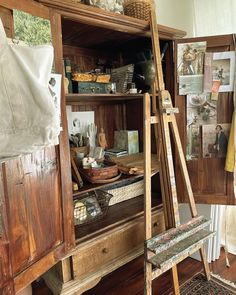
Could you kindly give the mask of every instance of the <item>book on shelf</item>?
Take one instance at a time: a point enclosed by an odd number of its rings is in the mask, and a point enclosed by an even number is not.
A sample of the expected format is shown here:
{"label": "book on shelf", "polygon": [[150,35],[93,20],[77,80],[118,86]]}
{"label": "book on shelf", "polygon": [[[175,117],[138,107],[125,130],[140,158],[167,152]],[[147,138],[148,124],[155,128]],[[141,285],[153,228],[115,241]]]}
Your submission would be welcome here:
{"label": "book on shelf", "polygon": [[105,155],[108,156],[118,157],[126,155],[128,155],[128,154],[127,150],[115,148],[111,149],[105,150]]}

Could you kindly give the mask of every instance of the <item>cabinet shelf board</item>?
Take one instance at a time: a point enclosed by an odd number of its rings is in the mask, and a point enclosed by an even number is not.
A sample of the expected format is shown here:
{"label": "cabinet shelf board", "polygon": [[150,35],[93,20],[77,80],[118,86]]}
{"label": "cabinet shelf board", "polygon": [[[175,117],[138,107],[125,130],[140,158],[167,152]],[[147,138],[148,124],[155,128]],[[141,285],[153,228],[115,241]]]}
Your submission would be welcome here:
{"label": "cabinet shelf board", "polygon": [[[103,218],[92,223],[79,227],[75,227],[76,244],[80,243],[87,240],[95,237],[113,228],[128,222],[139,217],[143,216],[144,208],[144,196],[142,195],[120,203],[110,206],[106,216]],[[152,210],[154,211],[162,208],[161,197],[156,196],[152,198]]]}
{"label": "cabinet shelf board", "polygon": [[143,98],[143,94],[129,94],[117,93],[115,94],[67,94],[66,97],[66,104],[70,103],[89,102],[110,102],[119,101],[132,100],[139,99]]}
{"label": "cabinet shelf board", "polygon": [[[56,9],[62,16],[64,18],[70,19],[89,26],[93,26],[102,29],[108,29],[114,32],[120,33],[120,35],[129,34],[133,35],[146,36],[150,36],[149,23],[146,21],[135,18],[125,15],[118,14],[111,12],[106,11],[102,9],[95,7],[78,3],[73,3],[72,0],[68,6],[68,0],[36,0],[45,5]],[[167,27],[162,25],[158,25],[158,30],[160,38],[171,39],[181,38],[186,35],[186,32],[176,29]],[[103,32],[100,32],[101,37]]]}

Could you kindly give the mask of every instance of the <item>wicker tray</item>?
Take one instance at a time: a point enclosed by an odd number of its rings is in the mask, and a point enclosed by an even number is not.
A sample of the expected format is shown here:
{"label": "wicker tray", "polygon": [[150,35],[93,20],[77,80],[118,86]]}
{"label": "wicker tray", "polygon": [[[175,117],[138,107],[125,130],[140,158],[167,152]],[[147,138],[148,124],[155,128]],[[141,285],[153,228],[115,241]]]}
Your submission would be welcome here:
{"label": "wicker tray", "polygon": [[116,180],[113,178],[119,177],[118,168],[118,167],[116,164],[112,163],[106,163],[104,167],[100,168],[88,168],[90,169],[79,168],[79,170],[82,176],[83,177],[88,181],[92,183],[97,183],[102,181],[111,180]]}

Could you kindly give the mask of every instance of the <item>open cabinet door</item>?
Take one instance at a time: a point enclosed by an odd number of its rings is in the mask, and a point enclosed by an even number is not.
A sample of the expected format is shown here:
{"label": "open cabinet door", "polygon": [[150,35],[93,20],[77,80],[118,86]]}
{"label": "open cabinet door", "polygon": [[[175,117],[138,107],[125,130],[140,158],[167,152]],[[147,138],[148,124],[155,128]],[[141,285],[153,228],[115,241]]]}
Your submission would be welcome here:
{"label": "open cabinet door", "polygon": [[[60,135],[60,144],[19,158],[5,161],[0,167],[0,249],[1,253],[0,262],[0,294],[13,294],[21,290],[55,264],[73,247],[75,242],[73,220],[73,211],[69,146],[68,139],[64,91],[62,86],[61,105],[61,117],[63,130]],[[42,5],[30,0],[13,1],[9,0],[0,0],[0,16],[3,22],[8,37],[14,36],[13,19],[12,9],[17,9],[45,19],[50,20],[54,50],[55,73],[63,73],[61,31],[61,16]]]}
{"label": "open cabinet door", "polygon": [[[198,151],[198,157],[187,161],[187,165],[193,190],[196,203],[213,204],[227,204],[234,205],[236,204],[233,189],[233,173],[229,173],[224,170],[226,157],[205,157],[203,153],[203,143],[202,127],[200,127],[199,142],[197,147]],[[196,38],[176,40],[175,45],[175,106],[179,108],[179,114],[176,115],[183,147],[186,154],[187,141],[189,140],[189,136],[187,136],[187,98],[183,95],[179,95],[179,85],[177,82],[177,48],[178,44],[184,43],[188,44],[194,42],[198,42],[207,41],[207,52],[213,52],[234,51],[235,49],[233,39],[233,35],[225,35],[223,36],[217,36]],[[233,92],[220,92],[217,103],[217,124],[231,123],[233,108]],[[186,198],[183,181],[179,167],[178,159],[176,159],[176,173],[178,194],[180,197],[180,202],[185,202]],[[205,138],[204,142],[208,142]]]}

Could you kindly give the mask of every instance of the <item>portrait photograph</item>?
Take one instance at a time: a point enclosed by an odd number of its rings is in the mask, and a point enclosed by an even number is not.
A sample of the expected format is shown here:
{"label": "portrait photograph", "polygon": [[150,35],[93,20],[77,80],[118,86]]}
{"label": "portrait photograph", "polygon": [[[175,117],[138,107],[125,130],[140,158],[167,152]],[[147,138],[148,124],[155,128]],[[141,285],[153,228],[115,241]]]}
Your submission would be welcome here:
{"label": "portrait photograph", "polygon": [[203,125],[202,128],[202,142],[203,158],[221,158],[226,157],[228,141],[229,134],[230,128],[230,124],[215,124],[213,125]]}

